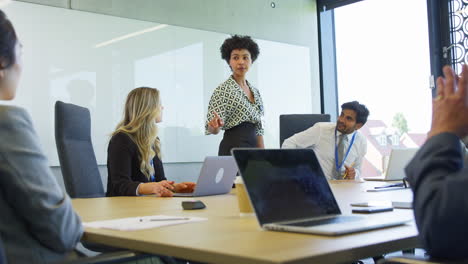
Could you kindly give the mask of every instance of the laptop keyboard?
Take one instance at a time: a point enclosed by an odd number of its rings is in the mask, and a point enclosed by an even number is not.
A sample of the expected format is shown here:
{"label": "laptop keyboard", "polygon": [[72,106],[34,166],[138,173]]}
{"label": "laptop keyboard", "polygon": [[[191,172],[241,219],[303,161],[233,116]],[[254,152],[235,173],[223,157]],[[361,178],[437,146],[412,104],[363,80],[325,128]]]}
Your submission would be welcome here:
{"label": "laptop keyboard", "polygon": [[320,225],[329,224],[333,224],[347,222],[358,221],[362,219],[361,217],[357,216],[339,216],[337,217],[324,219],[316,220],[311,220],[293,223],[288,223],[283,225],[296,226],[303,226],[303,227]]}

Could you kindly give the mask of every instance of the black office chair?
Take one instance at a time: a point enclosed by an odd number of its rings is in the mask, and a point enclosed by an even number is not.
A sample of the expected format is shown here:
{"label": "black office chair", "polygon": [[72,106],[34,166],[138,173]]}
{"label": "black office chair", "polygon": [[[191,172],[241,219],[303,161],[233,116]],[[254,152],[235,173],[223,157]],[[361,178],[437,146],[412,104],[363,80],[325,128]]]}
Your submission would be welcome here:
{"label": "black office chair", "polygon": [[3,243],[1,239],[0,240],[0,264],[4,264],[8,263],[6,261],[6,257],[4,251]]}
{"label": "black office chair", "polygon": [[[66,190],[71,198],[87,198],[104,197],[105,195],[91,139],[91,121],[89,109],[72,104],[57,101],[55,105],[55,136],[57,149],[63,178]],[[114,252],[122,249],[113,248],[97,244],[83,242],[83,246],[93,251],[100,252]]]}
{"label": "black office chair", "polygon": [[75,198],[85,198],[104,197],[105,195],[91,139],[91,122],[89,109],[75,105],[57,101],[55,105],[55,139],[62,173],[66,190],[70,197]]}
{"label": "black office chair", "polygon": [[394,257],[386,259],[384,259],[378,262],[378,264],[467,264],[468,260],[462,261],[442,261],[432,260],[428,258],[417,257],[413,256],[404,256],[400,257]]}
{"label": "black office chair", "polygon": [[[64,261],[59,263],[66,264],[108,264],[113,263],[113,264],[125,262],[147,257],[147,255],[143,254],[139,255],[133,252],[127,251],[118,251],[120,252],[115,252],[97,256],[88,258],[79,258],[74,260]],[[4,246],[0,238],[0,264],[7,264],[6,256],[4,252]]]}
{"label": "black office chair", "polygon": [[[105,196],[104,190],[95,155],[91,139],[91,121],[89,109],[72,104],[57,101],[55,105],[55,136],[57,149],[62,173],[66,190],[71,198],[93,198]],[[69,263],[102,263],[116,263],[144,258],[148,257],[153,255],[132,252],[99,244],[86,242],[82,242],[83,246],[88,249],[97,252],[105,252],[107,253],[83,260],[79,259]]]}
{"label": "black office chair", "polygon": [[295,134],[305,130],[312,126],[316,123],[321,122],[330,122],[330,114],[288,114],[286,115],[280,115],[279,123],[280,125],[280,148],[284,141],[284,140],[294,135]]}

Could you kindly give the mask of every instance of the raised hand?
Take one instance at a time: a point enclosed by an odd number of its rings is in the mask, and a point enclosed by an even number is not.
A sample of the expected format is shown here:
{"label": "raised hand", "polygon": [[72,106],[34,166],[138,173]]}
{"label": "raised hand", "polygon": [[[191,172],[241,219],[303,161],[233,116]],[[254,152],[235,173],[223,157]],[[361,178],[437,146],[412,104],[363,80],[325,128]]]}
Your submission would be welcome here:
{"label": "raised hand", "polygon": [[437,134],[445,132],[451,132],[462,138],[468,135],[468,98],[467,94],[468,88],[468,69],[467,65],[462,65],[462,72],[460,77],[457,76],[451,67],[447,66],[443,68],[444,77],[439,77],[437,80],[437,97],[433,100],[432,119],[431,129],[428,135],[428,138]]}
{"label": "raised hand", "polygon": [[224,126],[224,122],[216,112],[213,112],[214,117],[213,119],[209,121],[208,126],[209,131],[213,134],[218,134],[220,129],[220,128]]}

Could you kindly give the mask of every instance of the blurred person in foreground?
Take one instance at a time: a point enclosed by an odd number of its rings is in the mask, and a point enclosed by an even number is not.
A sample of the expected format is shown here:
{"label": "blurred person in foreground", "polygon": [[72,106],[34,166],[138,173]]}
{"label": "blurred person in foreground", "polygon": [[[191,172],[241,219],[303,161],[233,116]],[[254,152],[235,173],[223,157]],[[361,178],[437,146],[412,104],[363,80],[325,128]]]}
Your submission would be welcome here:
{"label": "blurred person in foreground", "polygon": [[428,135],[428,139],[405,169],[408,180],[414,192],[414,213],[419,232],[419,236],[423,246],[431,257],[449,260],[457,260],[468,259],[468,211],[468,170],[463,161],[463,149],[459,141],[468,135],[468,67],[463,64],[461,76],[457,76],[453,70],[447,66],[443,69],[444,77],[437,78],[437,95],[433,101],[432,118],[432,124]]}
{"label": "blurred person in foreground", "polygon": [[[43,152],[31,119],[25,109],[19,107],[7,105],[0,105],[0,222],[0,236],[3,241],[6,257],[8,263],[43,263],[58,262],[70,256],[82,236],[83,230],[80,219],[72,207],[71,201],[67,194],[62,191],[50,169],[47,159]],[[22,46],[10,21],[0,9],[0,100],[9,101],[15,98],[23,67],[22,58]]]}

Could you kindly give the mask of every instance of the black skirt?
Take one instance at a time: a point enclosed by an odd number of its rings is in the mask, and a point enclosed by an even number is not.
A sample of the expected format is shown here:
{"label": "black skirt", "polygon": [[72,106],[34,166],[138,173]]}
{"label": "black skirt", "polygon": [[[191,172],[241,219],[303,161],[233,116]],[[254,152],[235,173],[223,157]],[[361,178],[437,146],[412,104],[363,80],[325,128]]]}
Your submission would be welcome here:
{"label": "black skirt", "polygon": [[221,142],[220,142],[218,154],[220,156],[231,156],[231,148],[242,147],[257,147],[257,138],[255,130],[255,124],[248,122],[244,122],[230,129],[225,130],[223,138]]}

